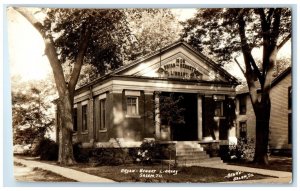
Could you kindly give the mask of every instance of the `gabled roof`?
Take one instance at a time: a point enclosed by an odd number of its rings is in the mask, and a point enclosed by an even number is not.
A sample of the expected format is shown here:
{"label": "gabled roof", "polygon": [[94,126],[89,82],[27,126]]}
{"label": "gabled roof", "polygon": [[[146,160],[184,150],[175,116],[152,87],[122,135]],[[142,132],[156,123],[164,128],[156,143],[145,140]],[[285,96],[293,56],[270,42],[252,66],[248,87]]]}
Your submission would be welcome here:
{"label": "gabled roof", "polygon": [[219,65],[200,52],[195,49],[184,41],[180,40],[170,44],[158,50],[152,52],[132,62],[117,69],[106,74],[79,88],[77,89],[81,89],[95,84],[109,78],[109,77],[116,76],[122,76],[122,72],[123,72],[127,71],[143,62],[156,56],[158,56],[164,53],[180,46],[182,46],[188,50],[194,55],[204,61],[208,65],[212,68],[216,70],[222,75],[231,83],[237,85],[239,84],[239,82],[235,77],[230,74]]}
{"label": "gabled roof", "polygon": [[291,67],[289,67],[286,69],[279,75],[273,80],[271,86],[273,87],[274,86],[279,82],[284,79],[287,75],[291,73],[292,69],[291,71]]}
{"label": "gabled roof", "polygon": [[[276,77],[272,80],[271,85],[271,87],[274,87],[276,85],[282,80],[289,74],[291,73],[292,69],[293,68],[289,67],[282,72]],[[237,94],[244,94],[249,92],[248,86],[246,86],[248,85],[244,86],[239,90],[238,90]],[[258,87],[257,90],[258,91],[262,90],[261,89],[261,87],[259,81],[256,81],[255,84],[256,87]]]}
{"label": "gabled roof", "polygon": [[229,81],[237,84],[239,83],[237,79],[233,76],[230,74],[219,65],[200,52],[195,49],[184,41],[180,40],[173,43],[160,49],[150,53],[136,60],[129,64],[119,68],[111,73],[112,74],[119,74],[122,72],[126,71],[147,60],[156,56],[158,56],[161,54],[179,46],[183,46],[189,50],[195,55],[202,59],[211,67],[215,69],[220,72],[220,74],[224,75],[228,80]]}

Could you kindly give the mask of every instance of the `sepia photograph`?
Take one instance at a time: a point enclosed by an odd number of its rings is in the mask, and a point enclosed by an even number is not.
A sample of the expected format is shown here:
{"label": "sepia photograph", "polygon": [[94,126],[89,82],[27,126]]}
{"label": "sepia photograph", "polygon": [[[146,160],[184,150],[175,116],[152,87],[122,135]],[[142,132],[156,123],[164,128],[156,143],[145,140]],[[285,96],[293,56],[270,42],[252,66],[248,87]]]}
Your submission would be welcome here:
{"label": "sepia photograph", "polygon": [[291,185],[293,181],[293,137],[292,108],[294,99],[292,97],[292,14],[295,9],[291,6],[244,7],[234,8],[228,7],[204,8],[116,8],[32,7],[19,5],[6,7],[10,75],[11,101],[13,156],[13,174],[16,182],[78,182],[101,183],[186,183],[273,184]]}

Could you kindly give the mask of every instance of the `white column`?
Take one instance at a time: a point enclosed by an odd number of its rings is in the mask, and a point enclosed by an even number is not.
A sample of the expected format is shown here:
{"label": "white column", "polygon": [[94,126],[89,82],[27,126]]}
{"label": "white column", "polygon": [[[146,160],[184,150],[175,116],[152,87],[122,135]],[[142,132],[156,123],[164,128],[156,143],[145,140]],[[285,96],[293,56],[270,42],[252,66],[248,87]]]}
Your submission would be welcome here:
{"label": "white column", "polygon": [[202,119],[202,96],[199,94],[198,93],[197,100],[197,114],[198,118],[197,116],[198,120],[198,140],[202,140],[203,137],[202,132],[202,124],[203,126]]}
{"label": "white column", "polygon": [[160,138],[160,113],[159,109],[160,111],[159,106],[159,94],[156,92],[154,92],[155,98],[154,106],[155,112],[155,136],[156,140],[159,140]]}

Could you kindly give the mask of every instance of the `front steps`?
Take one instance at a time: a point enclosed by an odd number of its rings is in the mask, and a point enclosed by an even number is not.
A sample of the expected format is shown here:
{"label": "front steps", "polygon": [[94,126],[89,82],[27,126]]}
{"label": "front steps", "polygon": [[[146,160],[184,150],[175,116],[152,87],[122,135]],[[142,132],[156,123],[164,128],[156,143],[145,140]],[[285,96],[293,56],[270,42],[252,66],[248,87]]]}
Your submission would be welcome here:
{"label": "front steps", "polygon": [[176,162],[177,166],[199,166],[202,164],[218,164],[223,163],[223,162],[220,157],[209,157],[209,156],[200,145],[197,141],[180,141],[176,143]]}

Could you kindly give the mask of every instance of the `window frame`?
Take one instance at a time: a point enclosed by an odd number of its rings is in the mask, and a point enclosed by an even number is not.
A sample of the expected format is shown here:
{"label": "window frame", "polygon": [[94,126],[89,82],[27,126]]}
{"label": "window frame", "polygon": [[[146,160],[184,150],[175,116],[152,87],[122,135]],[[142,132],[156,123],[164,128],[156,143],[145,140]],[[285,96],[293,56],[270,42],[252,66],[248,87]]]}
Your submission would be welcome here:
{"label": "window frame", "polygon": [[78,109],[76,104],[73,108],[73,112],[72,110],[73,114],[72,116],[73,118],[73,134],[76,134],[78,131]]}
{"label": "window frame", "polygon": [[[141,95],[141,91],[133,90],[125,90],[125,100],[126,104],[125,102],[126,107],[125,112],[126,112],[125,115],[126,118],[141,118],[139,111],[139,98]],[[134,98],[136,100],[136,104],[135,108],[136,114],[132,114],[128,112],[128,99],[130,98]]]}
{"label": "window frame", "polygon": [[[139,97],[137,96],[126,96],[126,117],[136,118],[137,117],[139,118],[140,117],[139,112]],[[134,105],[135,111],[135,115],[134,113],[130,113],[129,110],[129,104],[128,100],[130,100],[128,99],[135,100],[135,107]],[[132,102],[131,105],[133,105]]]}
{"label": "window frame", "polygon": [[[82,122],[81,125],[82,125],[81,129],[83,134],[88,132],[88,105],[89,104],[85,103],[86,104],[82,103],[82,114],[81,112],[82,116],[81,114],[82,118]],[[84,111],[84,107],[85,109],[85,114]]]}
{"label": "window frame", "polygon": [[288,110],[292,110],[292,86],[289,86],[288,89]]}
{"label": "window frame", "polygon": [[[242,115],[246,115],[247,113],[247,96],[240,96],[239,99],[239,114]],[[245,110],[244,108],[245,111],[243,111],[242,105],[243,106],[244,106]],[[243,105],[241,103],[244,102],[244,104]]]}
{"label": "window frame", "polygon": [[106,98],[101,98],[103,99],[99,99],[99,113],[100,111],[99,115],[100,113],[99,126],[99,130],[100,132],[107,131],[106,122]]}
{"label": "window frame", "polygon": [[[247,138],[247,121],[240,121],[239,124],[239,128],[240,126],[239,131],[239,137]],[[243,131],[244,134],[245,132],[245,136],[241,136]],[[245,124],[245,126],[244,127],[241,125]]]}
{"label": "window frame", "polygon": [[293,135],[292,131],[293,133],[292,126],[293,128],[292,121],[292,117],[293,119],[292,114],[293,113],[288,113],[288,144],[292,144],[292,133]]}
{"label": "window frame", "polygon": [[[224,101],[222,100],[215,100],[215,106],[214,113],[214,117],[224,117]],[[217,108],[218,110],[217,106],[220,102],[220,113],[218,116],[216,113]]]}

